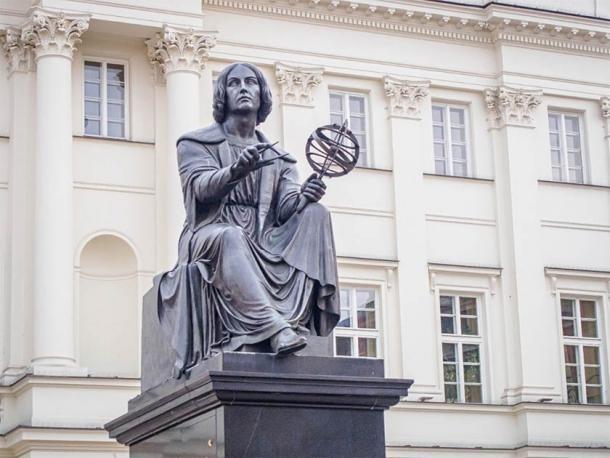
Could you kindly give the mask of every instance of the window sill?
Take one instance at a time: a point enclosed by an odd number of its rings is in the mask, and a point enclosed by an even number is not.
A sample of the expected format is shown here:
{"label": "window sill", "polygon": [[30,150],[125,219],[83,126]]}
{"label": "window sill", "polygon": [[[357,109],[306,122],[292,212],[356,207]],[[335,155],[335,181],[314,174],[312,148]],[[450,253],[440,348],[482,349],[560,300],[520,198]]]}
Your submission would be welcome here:
{"label": "window sill", "polygon": [[576,187],[580,187],[598,189],[602,189],[606,190],[610,189],[610,186],[603,185],[599,185],[583,183],[566,182],[562,181],[546,180],[538,180],[538,183],[557,185],[563,185]]}
{"label": "window sill", "polygon": [[428,173],[424,172],[423,174],[424,176],[437,177],[452,179],[461,180],[479,181],[484,182],[493,182],[496,180],[489,178],[485,178],[466,176],[449,175],[432,173]]}
{"label": "window sill", "polygon": [[392,170],[390,169],[382,168],[378,167],[368,166],[356,165],[356,169],[370,170],[388,172],[392,172]]}
{"label": "window sill", "polygon": [[126,138],[106,137],[102,136],[86,135],[73,135],[73,138],[86,139],[105,141],[118,142],[125,143],[138,144],[151,145],[155,145],[155,142],[150,142],[131,140]]}

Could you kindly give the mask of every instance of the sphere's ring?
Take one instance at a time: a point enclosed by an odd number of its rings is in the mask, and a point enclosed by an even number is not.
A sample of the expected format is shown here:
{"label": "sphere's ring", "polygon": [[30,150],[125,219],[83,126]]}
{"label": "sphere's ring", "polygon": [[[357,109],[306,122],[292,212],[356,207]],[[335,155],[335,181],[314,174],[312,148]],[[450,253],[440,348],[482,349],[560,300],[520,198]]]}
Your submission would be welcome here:
{"label": "sphere's ring", "polygon": [[360,150],[358,141],[354,134],[348,129],[344,129],[336,124],[322,126],[316,129],[309,137],[306,144],[306,155],[308,162],[314,171],[321,176],[332,177],[342,176],[348,173],[355,167],[359,156]]}

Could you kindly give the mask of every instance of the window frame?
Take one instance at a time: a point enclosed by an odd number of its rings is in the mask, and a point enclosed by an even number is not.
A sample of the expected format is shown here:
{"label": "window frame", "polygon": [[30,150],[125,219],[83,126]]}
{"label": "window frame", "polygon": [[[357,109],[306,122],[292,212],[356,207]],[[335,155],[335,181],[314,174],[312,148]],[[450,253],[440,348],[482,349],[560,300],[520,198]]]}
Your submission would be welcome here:
{"label": "window frame", "polygon": [[362,163],[358,163],[356,167],[370,168],[373,167],[373,157],[371,147],[371,125],[369,103],[369,94],[366,92],[353,91],[341,89],[335,89],[329,86],[328,93],[328,99],[329,107],[328,114],[329,122],[332,123],[331,116],[333,112],[330,107],[330,98],[332,94],[342,95],[344,111],[343,113],[344,117],[348,119],[348,127],[351,129],[350,121],[349,96],[353,96],[362,97],[364,101],[364,107],[366,146],[366,160]]}
{"label": "window frame", "polygon": [[[548,108],[547,113],[547,138],[549,147],[551,180],[563,183],[586,184],[588,181],[588,171],[587,167],[584,132],[584,122],[585,118],[583,112]],[[580,157],[581,165],[582,181],[570,181],[569,174],[570,169],[569,165],[567,142],[567,133],[565,125],[565,119],[566,115],[578,118]],[[550,115],[556,115],[560,117],[560,131],[558,132],[560,137],[560,155],[561,163],[560,168],[561,176],[561,180],[556,180],[553,175],[553,167],[552,151],[553,149],[550,138],[551,134],[549,119]]]}
{"label": "window frame", "polygon": [[[607,367],[605,363],[607,349],[605,343],[606,338],[604,325],[605,321],[603,311],[603,300],[596,296],[557,291],[557,309],[559,324],[560,346],[561,375],[562,379],[562,395],[565,403],[577,405],[603,405],[608,401],[607,386],[608,379],[606,372]],[[585,378],[584,347],[598,347],[601,403],[591,403],[587,402],[586,390],[587,384]],[[577,346],[577,360],[579,403],[569,403],[565,352],[565,346]],[[597,337],[588,337],[582,336],[580,301],[590,301],[595,303]],[[561,308],[563,299],[576,301],[574,318],[576,335],[572,336],[564,336],[563,331],[563,316]]]}
{"label": "window frame", "polygon": [[[82,72],[82,130],[84,137],[103,138],[118,140],[130,140],[130,86],[129,81],[130,77],[129,68],[129,62],[124,59],[88,56],[83,56],[82,64],[81,68]],[[125,76],[124,81],[124,136],[120,137],[107,135],[108,127],[107,105],[108,101],[107,94],[107,64],[122,65],[124,69]],[[101,64],[102,68],[101,90],[100,105],[100,134],[92,134],[86,133],[85,125],[86,113],[86,105],[85,84],[86,80],[85,71],[86,62],[92,62]]]}
{"label": "window frame", "polygon": [[[432,144],[432,153],[433,169],[435,174],[444,176],[467,177],[473,177],[472,146],[470,124],[470,108],[469,104],[437,101],[432,100],[431,108]],[[464,143],[466,150],[465,158],[466,172],[463,176],[454,173],[453,154],[452,146],[450,114],[450,109],[460,109],[464,111]],[[435,140],[434,137],[434,122],[433,113],[434,107],[439,107],[443,108],[444,124],[443,124],[445,156],[445,173],[438,173],[436,169],[436,157],[434,149]]]}
{"label": "window frame", "polygon": [[[350,297],[350,317],[351,323],[357,323],[357,313],[358,309],[356,306],[355,296],[357,290],[369,290],[374,292],[375,302],[375,328],[335,327],[332,335],[333,353],[334,357],[349,358],[382,359],[384,353],[382,339],[382,331],[381,298],[380,286],[373,284],[358,283],[356,284],[346,284],[342,282],[340,288],[349,290]],[[375,338],[376,342],[376,357],[362,356],[357,355],[357,345],[354,347],[354,342],[358,337]],[[352,344],[352,356],[338,355],[336,352],[336,337],[350,337]]]}

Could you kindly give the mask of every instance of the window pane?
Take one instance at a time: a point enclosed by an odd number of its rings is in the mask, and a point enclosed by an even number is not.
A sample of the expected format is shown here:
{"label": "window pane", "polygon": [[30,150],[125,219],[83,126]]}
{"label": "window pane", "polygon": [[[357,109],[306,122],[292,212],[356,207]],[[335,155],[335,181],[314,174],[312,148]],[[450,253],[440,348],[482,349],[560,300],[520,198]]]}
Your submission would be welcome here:
{"label": "window pane", "polygon": [[587,346],[583,346],[584,358],[584,363],[587,364],[595,365],[599,365],[599,351],[598,347]]}
{"label": "window pane", "polygon": [[100,121],[97,120],[85,119],[85,134],[92,135],[100,135]]}
{"label": "window pane", "polygon": [[580,403],[580,398],[578,386],[574,386],[572,385],[567,387],[568,403]]}
{"label": "window pane", "polygon": [[366,150],[366,145],[367,147],[366,141],[366,137],[364,134],[360,134],[354,133],[355,136],[359,144],[360,148],[360,155],[362,156],[364,151]]}
{"label": "window pane", "polygon": [[452,147],[453,158],[459,160],[465,161],[466,159],[466,146],[464,145],[457,145],[453,144]]}
{"label": "window pane", "polygon": [[477,319],[475,318],[461,318],[461,333],[464,335],[478,335],[478,326]]}
{"label": "window pane", "polygon": [[600,366],[585,366],[585,384],[592,385],[597,385],[601,384],[600,371]]}
{"label": "window pane", "polygon": [[377,357],[376,344],[376,338],[366,338],[358,337],[358,356],[363,357]]}
{"label": "window pane", "polygon": [[125,81],[124,66],[116,64],[107,64],[107,82],[124,83]]}
{"label": "window pane", "polygon": [[578,363],[577,356],[577,350],[576,346],[569,345],[565,345],[564,348],[564,356],[566,364],[576,364]]}
{"label": "window pane", "polygon": [[457,143],[461,143],[465,142],[465,132],[464,128],[458,128],[452,127],[451,130],[451,138],[452,142]]}
{"label": "window pane", "polygon": [[361,117],[352,117],[354,116],[350,117],[350,129],[355,132],[364,132],[365,130],[365,118]]}
{"label": "window pane", "polygon": [[563,335],[566,336],[574,336],[575,334],[575,321],[572,319],[563,319],[562,321]]}
{"label": "window pane", "polygon": [[562,173],[561,168],[557,167],[553,167],[552,172],[552,174],[553,180],[557,181],[561,181],[562,179]]}
{"label": "window pane", "polygon": [[555,149],[559,149],[560,147],[560,137],[558,133],[550,133],[550,141],[551,147]]}
{"label": "window pane", "polygon": [[464,111],[463,109],[459,109],[451,108],[450,111],[450,121],[452,125],[464,125]]}
{"label": "window pane", "polygon": [[358,96],[349,96],[349,100],[350,114],[363,114],[365,113],[364,104],[365,106],[364,97]]}
{"label": "window pane", "polygon": [[447,317],[443,316],[442,318],[441,316],[441,332],[444,334],[455,334],[455,332],[454,317]]}
{"label": "window pane", "polygon": [[581,317],[586,318],[596,318],[595,302],[593,301],[581,300],[580,303],[580,309]]}
{"label": "window pane", "polygon": [[341,307],[345,308],[349,308],[350,306],[350,297],[349,290],[341,287],[340,292],[340,303]]}
{"label": "window pane", "polygon": [[454,314],[454,297],[452,296],[440,296],[440,306],[441,314]]}
{"label": "window pane", "polygon": [[338,336],[335,338],[336,350],[336,354],[340,356],[352,356],[352,352],[351,343],[352,339],[349,337]]}
{"label": "window pane", "polygon": [[124,137],[124,126],[122,122],[108,122],[107,128],[108,132],[108,136],[115,137]]}
{"label": "window pane", "polygon": [[340,315],[340,319],[338,323],[337,322],[337,327],[347,327],[347,328],[351,327],[351,317],[350,310],[348,309],[341,308]]}
{"label": "window pane", "polygon": [[579,383],[578,372],[578,367],[576,366],[565,366],[566,378],[566,382],[569,383],[577,384]]}
{"label": "window pane", "polygon": [[85,115],[89,116],[98,117],[100,116],[100,103],[95,101],[85,101]]}
{"label": "window pane", "polygon": [[433,126],[433,137],[435,141],[443,141],[444,139],[444,132],[443,127],[439,126]]}
{"label": "window pane", "polygon": [[107,95],[108,99],[117,100],[123,101],[124,97],[124,87],[116,85],[108,85],[107,88]]}
{"label": "window pane", "polygon": [[441,124],[443,123],[444,115],[444,111],[443,107],[437,106],[433,106],[432,109],[432,118],[434,123],[438,123]]}
{"label": "window pane", "polygon": [[481,383],[480,365],[464,365],[464,378],[466,383]]}
{"label": "window pane", "polygon": [[445,175],[446,173],[446,164],[444,160],[435,160],[435,172],[436,174]]}
{"label": "window pane", "polygon": [[112,103],[108,103],[107,106],[107,114],[109,119],[114,120],[123,120],[124,118],[124,105],[122,104]]}
{"label": "window pane", "polygon": [[453,175],[458,176],[465,176],[467,175],[467,171],[466,164],[462,162],[454,162],[453,165]]}
{"label": "window pane", "polygon": [[574,306],[575,302],[574,300],[566,299],[561,299],[561,312],[563,317],[571,317],[575,316],[574,313]]}
{"label": "window pane", "polygon": [[579,124],[578,117],[572,116],[565,116],[565,121],[566,133],[579,133]]}
{"label": "window pane", "polygon": [[343,121],[343,119],[342,115],[338,114],[331,114],[330,121],[333,124],[342,125]]}
{"label": "window pane", "polygon": [[338,94],[330,94],[330,110],[333,112],[343,112],[343,96]]}
{"label": "window pane", "polygon": [[368,309],[375,310],[375,292],[372,290],[356,290],[356,305],[358,309]]}
{"label": "window pane", "polygon": [[549,114],[549,130],[555,131],[559,131],[560,123],[559,119],[559,115],[553,114]]}
{"label": "window pane", "polygon": [[458,395],[457,386],[452,384],[445,384],[445,401],[448,402],[457,402],[458,400]]}
{"label": "window pane", "polygon": [[561,166],[562,161],[561,158],[561,151],[558,149],[552,149],[551,151],[551,155],[552,165],[555,166]]}
{"label": "window pane", "polygon": [[457,381],[457,366],[454,364],[445,364],[443,365],[444,377],[444,381],[447,382],[451,382],[456,383]]}
{"label": "window pane", "polygon": [[442,344],[443,354],[443,361],[450,362],[456,362],[456,353],[455,344],[448,343],[444,343]]}
{"label": "window pane", "polygon": [[597,337],[597,330],[596,321],[582,321],[581,324],[581,335],[584,337]]}
{"label": "window pane", "polygon": [[602,400],[601,387],[587,387],[586,390],[587,399],[587,403],[594,404],[601,404]]}
{"label": "window pane", "polygon": [[580,139],[579,135],[575,135],[574,134],[570,135],[566,135],[566,145],[569,151],[570,150],[580,150]]}
{"label": "window pane", "polygon": [[463,361],[467,363],[480,363],[479,352],[479,346],[471,344],[463,344],[462,348],[463,352]]}
{"label": "window pane", "polygon": [[101,63],[95,62],[85,62],[85,80],[101,81]]}
{"label": "window pane", "polygon": [[577,168],[582,166],[581,156],[579,151],[568,151],[568,166]]}
{"label": "window pane", "polygon": [[583,181],[583,177],[582,170],[578,169],[570,169],[569,172],[569,181],[571,182],[578,183],[582,183]]}
{"label": "window pane", "polygon": [[443,158],[445,157],[445,153],[444,144],[442,143],[436,143],[435,141],[434,146],[434,154],[435,158]]}
{"label": "window pane", "polygon": [[100,84],[98,83],[86,82],[85,85],[85,96],[88,97],[92,97],[97,98],[101,97]]}
{"label": "window pane", "polygon": [[482,402],[482,397],[481,386],[477,385],[467,385],[464,387],[465,391],[465,402],[478,403]]}
{"label": "window pane", "polygon": [[463,315],[467,315],[476,316],[477,314],[476,298],[466,297],[460,297],[460,313]]}
{"label": "window pane", "polygon": [[361,329],[375,329],[376,327],[375,311],[363,311],[359,310],[357,313],[357,327]]}

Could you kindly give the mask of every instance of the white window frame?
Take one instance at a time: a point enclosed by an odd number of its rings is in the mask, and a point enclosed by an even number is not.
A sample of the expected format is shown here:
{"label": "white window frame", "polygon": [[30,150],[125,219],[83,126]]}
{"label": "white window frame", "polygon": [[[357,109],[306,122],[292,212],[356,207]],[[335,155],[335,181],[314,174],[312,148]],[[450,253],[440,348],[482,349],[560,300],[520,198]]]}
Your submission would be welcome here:
{"label": "white window frame", "polygon": [[[470,136],[470,118],[469,106],[466,104],[451,103],[432,101],[432,107],[442,107],[445,122],[443,126],[444,134],[445,163],[446,173],[440,175],[453,176],[457,176],[472,177],[471,141]],[[454,173],[453,156],[451,132],[450,109],[459,109],[464,110],[464,127],[465,133],[464,142],[466,150],[466,173],[463,175],[458,175]],[[436,170],[436,158],[433,145],[433,169],[435,174],[439,174]],[[436,126],[432,117],[432,127]],[[435,141],[433,132],[432,140],[434,145]]]}
{"label": "white window frame", "polygon": [[[547,115],[547,123],[549,151],[549,156],[551,168],[551,179],[557,181],[553,176],[552,147],[550,136],[551,132],[548,120],[549,115],[556,115],[560,117],[560,130],[559,134],[560,138],[561,178],[558,182],[565,182],[570,183],[583,184],[587,182],[587,177],[586,156],[584,134],[584,116],[579,112],[574,112],[549,109]],[[569,171],[568,153],[566,135],[565,116],[577,117],[578,121],[580,146],[582,181],[574,181],[570,180]]]}
{"label": "white window frame", "polygon": [[365,128],[366,144],[365,146],[366,150],[366,160],[362,163],[357,164],[357,167],[372,167],[373,165],[371,146],[371,126],[369,104],[369,97],[367,93],[354,91],[349,91],[338,89],[329,88],[328,96],[329,104],[329,120],[330,120],[332,112],[330,108],[330,95],[341,95],[343,98],[343,105],[344,109],[343,118],[348,120],[348,127],[350,127],[350,119],[349,96],[353,96],[362,97],[364,101]]}
{"label": "white window frame", "polygon": [[[600,380],[601,403],[593,403],[590,405],[603,405],[608,401],[606,366],[605,361],[607,356],[606,353],[604,326],[605,322],[602,307],[602,302],[599,297],[571,292],[565,292],[557,291],[557,301],[559,321],[559,328],[561,347],[560,353],[561,357],[562,391],[563,399],[567,404],[569,401],[567,387],[567,377],[565,371],[566,364],[565,355],[565,346],[568,345],[577,347],[577,362],[579,382],[578,386],[580,402],[576,404],[587,404],[585,373],[584,354],[583,346],[598,347]],[[595,302],[597,337],[585,337],[581,336],[581,319],[580,300]],[[561,307],[561,299],[573,300],[576,301],[575,312],[575,336],[563,336],[563,317]]]}
{"label": "white window frame", "polygon": [[[484,320],[483,311],[483,297],[481,292],[467,289],[461,290],[448,290],[442,289],[437,292],[436,298],[437,322],[440,338],[440,375],[444,397],[444,388],[445,384],[444,377],[444,367],[442,343],[457,344],[458,352],[456,355],[458,372],[457,377],[458,399],[456,403],[480,404],[465,402],[465,389],[464,366],[462,347],[465,344],[479,345],[479,356],[481,396],[481,403],[485,403],[487,398],[486,379],[486,374],[487,358],[483,333]],[[461,314],[459,310],[459,302],[454,299],[455,323],[454,323],[456,334],[443,334],[441,326],[441,319],[440,300],[441,296],[451,296],[455,298],[464,297],[468,297],[475,298],[477,306],[477,335],[465,335],[461,333]]]}
{"label": "white window frame", "polygon": [[[382,321],[380,300],[381,300],[380,288],[378,285],[366,284],[347,284],[341,283],[340,288],[349,290],[350,298],[350,304],[352,305],[350,319],[352,324],[357,323],[357,309],[355,300],[356,290],[373,290],[375,297],[375,329],[366,329],[351,327],[335,327],[332,335],[333,347],[333,354],[337,357],[353,357],[369,359],[379,359],[383,358],[383,349],[381,331]],[[375,338],[376,342],[376,357],[357,356],[357,347],[354,343],[356,337]],[[337,355],[336,350],[336,337],[348,337],[352,339],[352,350],[354,354],[351,356]]]}
{"label": "white window frame", "polygon": [[[130,106],[129,102],[130,98],[130,89],[129,81],[130,77],[128,61],[121,59],[93,57],[92,56],[84,57],[82,63],[82,123],[83,135],[87,137],[115,139],[126,140],[130,140]],[[107,133],[108,128],[107,103],[107,64],[114,64],[124,66],[125,78],[124,85],[124,92],[125,96],[124,103],[124,137],[109,136]],[[101,63],[102,67],[101,92],[100,131],[99,135],[85,133],[85,119],[86,115],[85,106],[86,99],[85,90],[85,67],[87,62]]]}

